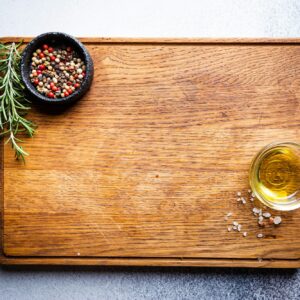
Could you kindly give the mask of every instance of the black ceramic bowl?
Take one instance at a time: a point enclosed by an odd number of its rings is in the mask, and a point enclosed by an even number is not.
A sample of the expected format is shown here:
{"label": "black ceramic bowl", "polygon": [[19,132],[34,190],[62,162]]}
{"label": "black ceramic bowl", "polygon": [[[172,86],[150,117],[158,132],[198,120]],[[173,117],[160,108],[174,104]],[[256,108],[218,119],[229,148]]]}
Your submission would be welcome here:
{"label": "black ceramic bowl", "polygon": [[[93,62],[91,57],[87,50],[82,43],[75,38],[67,34],[58,32],[50,32],[39,35],[35,38],[27,45],[22,54],[21,63],[21,76],[30,97],[33,100],[40,102],[41,104],[56,105],[64,105],[69,104],[79,99],[86,93],[90,86],[92,82],[94,70],[93,66]],[[53,99],[47,97],[39,93],[31,82],[29,77],[30,73],[31,59],[34,52],[44,44],[48,44],[55,47],[64,46],[71,46],[74,50],[85,63],[86,67],[85,76],[81,86],[70,95],[66,97]]]}

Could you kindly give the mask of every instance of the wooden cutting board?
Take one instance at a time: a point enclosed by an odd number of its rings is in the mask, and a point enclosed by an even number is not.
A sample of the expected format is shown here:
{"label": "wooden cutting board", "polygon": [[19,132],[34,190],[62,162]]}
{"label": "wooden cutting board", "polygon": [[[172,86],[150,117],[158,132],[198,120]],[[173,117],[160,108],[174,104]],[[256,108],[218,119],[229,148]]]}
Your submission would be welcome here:
{"label": "wooden cutting board", "polygon": [[[81,101],[61,114],[52,115],[33,109],[29,117],[39,125],[36,137],[26,140],[25,148],[30,154],[25,166],[15,161],[10,146],[2,146],[2,211],[2,264],[73,264],[116,265],[194,266],[300,267],[300,210],[281,214],[283,222],[279,227],[263,229],[266,238],[258,239],[255,235],[260,232],[252,212],[253,204],[249,202],[245,205],[236,204],[236,191],[247,192],[249,163],[259,149],[269,143],[282,140],[300,142],[300,40],[258,40],[238,39],[222,40],[200,39],[116,39],[82,38],[95,63],[95,76],[91,89]],[[227,226],[234,220],[240,222],[249,234],[245,239],[241,233],[227,232]],[[228,211],[234,213],[228,222],[223,218]],[[20,38],[6,38],[1,41],[16,41]]]}

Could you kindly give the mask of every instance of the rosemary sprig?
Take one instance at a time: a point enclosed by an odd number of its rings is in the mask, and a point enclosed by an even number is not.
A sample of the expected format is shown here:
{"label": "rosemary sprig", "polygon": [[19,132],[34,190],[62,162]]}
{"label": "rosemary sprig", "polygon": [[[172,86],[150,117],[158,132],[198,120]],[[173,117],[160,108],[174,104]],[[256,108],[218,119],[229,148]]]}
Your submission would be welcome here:
{"label": "rosemary sprig", "polygon": [[0,136],[8,136],[6,143],[10,142],[15,154],[16,159],[22,159],[25,163],[25,158],[28,154],[20,144],[23,141],[16,136],[20,133],[24,133],[30,137],[32,137],[36,127],[33,122],[30,121],[25,118],[27,112],[30,108],[29,104],[29,100],[25,98],[24,87],[20,75],[20,53],[18,49],[21,44],[17,44],[13,43],[9,44],[4,44],[0,43],[0,127],[1,131]]}

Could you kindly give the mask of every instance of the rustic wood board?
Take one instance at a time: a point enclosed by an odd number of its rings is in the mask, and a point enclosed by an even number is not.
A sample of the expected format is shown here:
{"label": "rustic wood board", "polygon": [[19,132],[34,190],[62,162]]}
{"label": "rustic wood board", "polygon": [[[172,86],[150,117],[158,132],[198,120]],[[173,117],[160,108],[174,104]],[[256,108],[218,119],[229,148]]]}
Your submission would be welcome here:
{"label": "rustic wood board", "polygon": [[[259,149],[270,142],[284,140],[299,142],[300,113],[300,39],[264,40],[159,39],[115,39],[83,38],[93,58],[95,66],[95,76],[92,87],[86,96],[70,109],[59,115],[47,115],[34,108],[29,116],[39,125],[36,137],[26,140],[26,148],[31,154],[25,166],[15,161],[10,146],[2,146],[2,264],[78,264],[107,265],[199,266],[300,267],[300,210],[282,214],[284,222],[280,227],[265,230],[266,239],[257,239],[258,228],[249,203],[245,206],[237,206],[235,193],[248,190],[247,172],[252,158]],[[248,233],[245,239],[240,234],[228,233],[224,216],[230,210]],[[6,38],[1,41],[12,41],[20,38]]]}

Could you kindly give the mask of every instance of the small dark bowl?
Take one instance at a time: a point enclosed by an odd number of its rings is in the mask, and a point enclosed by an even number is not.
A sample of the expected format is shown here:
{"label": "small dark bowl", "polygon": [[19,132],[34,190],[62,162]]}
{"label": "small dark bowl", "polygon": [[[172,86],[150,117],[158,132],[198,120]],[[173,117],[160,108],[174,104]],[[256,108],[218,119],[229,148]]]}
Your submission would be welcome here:
{"label": "small dark bowl", "polygon": [[[92,59],[90,55],[82,43],[75,38],[67,34],[58,32],[50,32],[39,35],[35,38],[27,45],[22,54],[21,63],[21,76],[26,88],[29,95],[32,100],[35,100],[42,104],[55,105],[67,105],[72,103],[78,100],[86,93],[90,86],[92,82],[94,71],[93,63]],[[62,98],[51,99],[39,93],[31,82],[29,76],[30,74],[31,60],[33,52],[34,52],[44,44],[48,44],[55,47],[64,46],[71,46],[74,50],[85,63],[86,67],[85,76],[81,86],[70,95],[66,97]]]}

